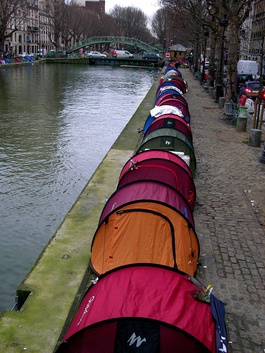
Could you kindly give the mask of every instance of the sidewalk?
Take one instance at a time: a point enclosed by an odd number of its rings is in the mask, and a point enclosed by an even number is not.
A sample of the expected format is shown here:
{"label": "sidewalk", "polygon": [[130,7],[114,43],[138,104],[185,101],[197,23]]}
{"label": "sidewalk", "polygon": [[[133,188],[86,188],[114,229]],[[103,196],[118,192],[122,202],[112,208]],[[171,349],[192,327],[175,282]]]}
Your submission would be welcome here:
{"label": "sidewalk", "polygon": [[252,147],[247,144],[248,132],[237,132],[230,119],[224,115],[223,111],[209,94],[204,92],[203,88],[189,70],[182,70],[183,78],[188,81],[189,91],[185,97],[188,103],[191,116],[191,123],[197,166],[195,181],[197,193],[197,202],[194,213],[195,221],[195,226],[201,246],[200,264],[198,271],[198,276],[205,285],[212,284],[214,288],[213,293],[226,304],[226,318],[230,344],[230,353],[265,353],[265,347],[265,191],[265,165],[258,162],[263,149],[263,134],[261,147]]}

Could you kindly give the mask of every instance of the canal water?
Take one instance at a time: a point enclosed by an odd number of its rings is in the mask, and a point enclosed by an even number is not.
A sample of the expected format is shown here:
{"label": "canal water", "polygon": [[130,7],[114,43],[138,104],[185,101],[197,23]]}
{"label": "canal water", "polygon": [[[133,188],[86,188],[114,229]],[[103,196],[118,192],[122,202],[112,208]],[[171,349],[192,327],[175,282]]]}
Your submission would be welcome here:
{"label": "canal water", "polygon": [[12,309],[17,288],[30,269],[49,240],[56,230],[101,161],[129,120],[143,99],[160,72],[156,70],[120,68],[108,66],[94,66],[46,64],[31,65],[0,69],[0,214],[1,220],[0,243],[0,310]]}

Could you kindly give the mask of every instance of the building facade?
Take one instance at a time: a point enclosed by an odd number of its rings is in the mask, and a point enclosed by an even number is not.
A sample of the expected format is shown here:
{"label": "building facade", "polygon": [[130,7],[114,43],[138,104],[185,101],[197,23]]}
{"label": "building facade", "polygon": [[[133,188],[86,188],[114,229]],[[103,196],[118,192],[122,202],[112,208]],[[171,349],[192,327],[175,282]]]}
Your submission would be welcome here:
{"label": "building facade", "polygon": [[260,63],[261,64],[262,62],[262,69],[263,75],[265,71],[264,58],[264,51],[265,47],[264,43],[265,31],[265,0],[256,0],[253,5],[252,26],[251,31],[250,48],[249,52],[252,59]]}
{"label": "building facade", "polygon": [[85,1],[85,5],[86,9],[87,9],[96,13],[100,15],[105,13],[105,0],[88,0],[90,1]]}
{"label": "building facade", "polygon": [[[21,7],[10,22],[10,26],[7,32],[12,34],[5,40],[4,47],[4,52],[12,56],[16,56],[23,52],[35,54],[41,52],[45,54],[55,49],[55,42],[60,49],[64,49],[64,42],[61,37],[61,33],[56,33],[56,11],[56,7],[60,9],[60,3],[65,5],[64,0],[26,0],[26,6]],[[105,0],[92,0],[88,1],[82,0],[77,0],[76,2],[79,6],[96,13],[99,15],[105,13]]]}
{"label": "building facade", "polygon": [[239,33],[240,42],[239,53],[239,59],[242,60],[253,60],[252,58],[250,46],[251,39],[252,25],[254,7],[254,3],[252,3],[251,10],[247,19],[243,23]]}
{"label": "building facade", "polygon": [[16,15],[10,22],[10,28],[8,28],[8,32],[12,34],[5,40],[4,47],[5,52],[15,56],[21,53],[36,54],[41,51],[45,54],[54,48],[54,28],[51,13],[51,0],[27,0],[26,6],[18,10]]}

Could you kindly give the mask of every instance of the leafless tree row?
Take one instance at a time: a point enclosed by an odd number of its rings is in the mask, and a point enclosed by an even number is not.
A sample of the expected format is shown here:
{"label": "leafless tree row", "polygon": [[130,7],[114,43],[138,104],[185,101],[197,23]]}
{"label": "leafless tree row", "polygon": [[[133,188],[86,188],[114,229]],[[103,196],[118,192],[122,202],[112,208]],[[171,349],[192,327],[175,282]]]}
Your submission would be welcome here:
{"label": "leafless tree row", "polygon": [[[248,16],[250,11],[253,0],[160,0],[160,4],[164,7],[161,11],[171,14],[170,18],[174,19],[177,28],[174,33],[177,42],[183,41],[183,44],[194,48],[194,64],[198,66],[199,54],[203,52],[203,48],[205,41],[205,34],[209,34],[207,41],[210,51],[209,81],[213,84],[217,77],[221,75],[221,48],[228,52],[227,71],[227,99],[232,99],[236,101],[237,92],[235,86],[237,71],[237,64],[239,57],[239,37],[242,24]],[[171,30],[173,25],[170,25]]]}

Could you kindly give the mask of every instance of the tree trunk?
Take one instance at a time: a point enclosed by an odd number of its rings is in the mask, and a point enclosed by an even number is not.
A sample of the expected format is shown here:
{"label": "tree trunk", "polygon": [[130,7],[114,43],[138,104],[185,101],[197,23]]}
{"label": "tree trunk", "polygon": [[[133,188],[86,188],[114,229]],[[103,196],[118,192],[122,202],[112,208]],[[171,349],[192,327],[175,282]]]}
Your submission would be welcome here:
{"label": "tree trunk", "polygon": [[238,28],[237,17],[231,15],[230,22],[228,38],[229,46],[228,59],[229,57],[228,63],[227,82],[226,101],[230,101],[231,98],[234,102],[237,102],[238,95],[237,78],[237,73],[238,51],[238,42],[239,38],[238,33]]}

